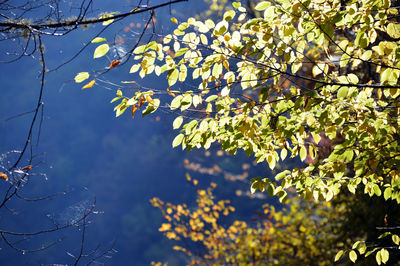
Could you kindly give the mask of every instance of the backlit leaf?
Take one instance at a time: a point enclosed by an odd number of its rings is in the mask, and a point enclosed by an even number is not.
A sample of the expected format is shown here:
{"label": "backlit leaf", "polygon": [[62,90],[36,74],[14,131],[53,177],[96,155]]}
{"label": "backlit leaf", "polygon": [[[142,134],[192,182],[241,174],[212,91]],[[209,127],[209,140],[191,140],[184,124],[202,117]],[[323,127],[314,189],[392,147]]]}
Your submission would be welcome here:
{"label": "backlit leaf", "polygon": [[355,251],[353,250],[352,249],[349,253],[349,257],[352,262],[353,262],[354,264],[357,259],[357,255]]}
{"label": "backlit leaf", "polygon": [[174,17],[172,17],[171,20],[171,22],[175,23],[173,24],[178,24],[178,20]]}
{"label": "backlit leaf", "polygon": [[169,71],[168,75],[167,75],[169,86],[173,86],[177,81],[179,76],[179,72],[178,69],[175,68],[175,69]]}
{"label": "backlit leaf", "polygon": [[181,144],[184,137],[184,135],[182,134],[180,134],[176,136],[173,141],[172,146],[175,147],[176,147]]}
{"label": "backlit leaf", "polygon": [[334,260],[335,262],[339,260],[341,258],[344,253],[343,249],[342,251],[341,249],[336,255]]}
{"label": "backlit leaf", "polygon": [[95,80],[93,80],[91,81],[82,87],[82,89],[92,88],[95,83]]}
{"label": "backlit leaf", "polygon": [[95,49],[93,58],[99,58],[103,56],[108,52],[110,48],[108,44],[103,44],[101,45],[100,45]]}
{"label": "backlit leaf", "polygon": [[255,6],[255,10],[260,11],[262,11],[268,8],[271,4],[272,3],[265,1],[263,1],[259,3]]}
{"label": "backlit leaf", "polygon": [[6,181],[8,181],[8,177],[5,173],[1,172],[0,173],[0,179],[2,179]]}
{"label": "backlit leaf", "polygon": [[98,37],[94,38],[91,42],[93,43],[97,43],[101,42],[106,41],[106,38]]}
{"label": "backlit leaf", "polygon": [[384,248],[380,250],[382,263],[385,264],[386,264],[386,263],[389,259],[389,253],[387,249]]}
{"label": "backlit leaf", "polygon": [[74,79],[76,83],[80,83],[89,78],[89,76],[90,76],[88,72],[81,72],[77,74]]}
{"label": "backlit leaf", "polygon": [[305,147],[306,146],[301,146],[299,154],[300,154],[300,158],[303,162],[306,158],[307,156],[307,151]]}
{"label": "backlit leaf", "polygon": [[181,126],[183,122],[183,117],[181,116],[179,116],[175,118],[173,122],[173,129],[177,129]]}

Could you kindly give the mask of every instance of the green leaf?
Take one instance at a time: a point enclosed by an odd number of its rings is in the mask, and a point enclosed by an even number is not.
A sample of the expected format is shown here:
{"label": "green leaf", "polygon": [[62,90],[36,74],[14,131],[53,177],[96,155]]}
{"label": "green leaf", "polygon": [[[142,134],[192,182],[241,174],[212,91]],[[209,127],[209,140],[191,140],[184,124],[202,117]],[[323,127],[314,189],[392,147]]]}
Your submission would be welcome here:
{"label": "green leaf", "polygon": [[77,74],[74,79],[76,83],[80,83],[89,78],[89,76],[90,76],[88,72],[81,72]]}
{"label": "green leaf", "polygon": [[184,96],[181,102],[181,111],[187,110],[191,105],[192,103],[192,95],[190,94],[188,94]]}
{"label": "green leaf", "polygon": [[160,100],[158,99],[153,99],[151,103],[150,101],[149,104],[147,106],[145,110],[143,110],[142,115],[143,117],[148,115],[154,112],[158,109],[160,102]]}
{"label": "green leaf", "polygon": [[183,117],[181,116],[179,116],[175,118],[173,122],[173,129],[177,129],[181,126],[183,122]]}
{"label": "green leaf", "polygon": [[178,69],[174,68],[176,69],[171,69],[168,73],[167,77],[168,79],[169,86],[173,86],[177,81],[179,76],[179,72]]}
{"label": "green leaf", "polygon": [[381,191],[379,185],[375,184],[374,183],[373,188],[374,192],[378,197],[381,196]]}
{"label": "green leaf", "polygon": [[110,48],[108,44],[103,44],[101,45],[100,45],[95,49],[93,58],[99,58],[103,56],[108,52]]}
{"label": "green leaf", "polygon": [[[109,12],[111,13],[103,14],[101,15],[100,18],[101,19],[112,17],[113,17],[114,14],[117,14],[117,12]],[[114,21],[114,19],[111,19],[103,21],[102,25],[105,26],[109,25],[110,24]]]}
{"label": "green leaf", "polygon": [[380,239],[381,239],[387,236],[393,234],[390,232],[386,232],[382,234],[377,238]]}
{"label": "green leaf", "polygon": [[137,72],[140,68],[140,64],[134,64],[130,69],[129,73],[133,73]]}
{"label": "green leaf", "polygon": [[398,235],[394,234],[393,236],[392,234],[392,239],[393,243],[396,243],[394,244],[399,245],[400,243],[400,237]]}
{"label": "green leaf", "polygon": [[183,96],[181,95],[179,95],[175,97],[172,101],[170,107],[171,110],[174,110],[180,107],[181,106],[181,102],[183,98]]}
{"label": "green leaf", "polygon": [[343,98],[347,97],[348,92],[349,88],[350,87],[344,86],[340,88],[337,93],[337,98]]}
{"label": "green leaf", "polygon": [[355,251],[353,250],[352,249],[349,253],[349,257],[352,262],[353,262],[354,264],[357,259],[357,255]]}
{"label": "green leaf", "polygon": [[336,255],[334,259],[335,262],[339,260],[342,256],[344,253],[343,249],[342,251],[341,249]]}
{"label": "green leaf", "polygon": [[387,27],[387,32],[390,37],[395,38],[395,39],[400,38],[400,24],[394,23],[389,23]]}
{"label": "green leaf", "polygon": [[347,184],[347,187],[350,193],[351,192],[353,194],[355,194],[356,190],[356,187],[352,184],[348,183],[350,184]]}
{"label": "green leaf", "polygon": [[261,1],[263,2],[258,3],[255,7],[254,9],[258,11],[262,11],[268,8],[271,4],[272,3],[265,1]]}
{"label": "green leaf", "polygon": [[140,54],[144,53],[146,49],[146,45],[143,45],[136,47],[133,52],[135,54]]}
{"label": "green leaf", "polygon": [[307,151],[305,147],[306,146],[301,146],[300,151],[300,157],[301,161],[304,161],[306,159],[307,155]]}
{"label": "green leaf", "polygon": [[376,254],[376,261],[378,265],[381,265],[382,261],[381,253],[379,250]]}
{"label": "green leaf", "polygon": [[275,158],[274,157],[272,154],[268,154],[267,159],[267,161],[271,170],[273,170],[275,168],[276,162]]}
{"label": "green leaf", "polygon": [[387,187],[384,192],[384,196],[385,200],[387,200],[391,197],[392,193],[392,189],[391,187]]}
{"label": "green leaf", "polygon": [[357,241],[353,244],[352,249],[357,249],[358,245],[362,242],[361,241]]}
{"label": "green leaf", "polygon": [[216,95],[211,95],[205,99],[206,102],[210,102],[218,98],[218,96]]}
{"label": "green leaf", "polygon": [[286,156],[287,158],[287,153],[288,153],[286,148],[283,148],[280,153],[280,156],[282,161],[285,160]]}
{"label": "green leaf", "polygon": [[267,188],[267,192],[270,197],[272,197],[274,194],[274,185],[271,183],[270,183]]}
{"label": "green leaf", "polygon": [[90,42],[95,43],[99,43],[107,40],[105,39],[107,38],[97,37],[95,38]]}
{"label": "green leaf", "polygon": [[189,49],[190,48],[182,48],[180,49],[176,52],[174,56],[175,58],[180,56],[186,53]]}
{"label": "green leaf", "polygon": [[356,46],[360,46],[362,48],[366,48],[369,44],[369,40],[366,34],[365,35],[365,31],[360,30],[358,33],[354,43]]}
{"label": "green leaf", "polygon": [[241,7],[241,3],[239,2],[234,2],[232,3],[233,7],[237,9],[237,8]]}
{"label": "green leaf", "polygon": [[223,18],[225,21],[229,21],[233,19],[236,13],[234,10],[230,10],[226,12],[225,11]]}
{"label": "green leaf", "polygon": [[387,249],[383,248],[380,251],[381,255],[381,259],[383,264],[386,264],[387,260],[388,262],[389,257],[389,253]]}
{"label": "green leaf", "polygon": [[347,76],[347,78],[351,84],[358,84],[359,80],[357,76],[355,74],[351,73]]}
{"label": "green leaf", "polygon": [[176,147],[181,144],[184,137],[184,135],[182,134],[180,134],[176,136],[173,141],[172,146],[175,147]]}

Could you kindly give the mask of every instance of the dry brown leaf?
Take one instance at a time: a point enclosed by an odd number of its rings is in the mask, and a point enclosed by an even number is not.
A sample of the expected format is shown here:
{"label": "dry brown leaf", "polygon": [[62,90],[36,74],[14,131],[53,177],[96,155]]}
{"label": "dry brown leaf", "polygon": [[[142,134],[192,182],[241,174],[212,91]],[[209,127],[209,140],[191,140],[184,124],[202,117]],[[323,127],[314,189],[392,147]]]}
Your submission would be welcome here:
{"label": "dry brown leaf", "polygon": [[121,60],[113,60],[110,65],[109,68],[110,69],[112,69],[119,65],[121,62]]}

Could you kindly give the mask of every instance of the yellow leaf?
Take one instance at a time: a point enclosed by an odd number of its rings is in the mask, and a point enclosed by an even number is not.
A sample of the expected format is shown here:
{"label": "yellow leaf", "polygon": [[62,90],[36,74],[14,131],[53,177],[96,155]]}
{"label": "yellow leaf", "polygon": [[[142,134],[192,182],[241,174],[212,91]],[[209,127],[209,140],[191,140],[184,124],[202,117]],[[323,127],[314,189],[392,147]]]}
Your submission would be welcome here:
{"label": "yellow leaf", "polygon": [[93,58],[99,58],[103,56],[108,52],[110,48],[108,44],[101,44],[103,45],[99,45],[95,50]]}
{"label": "yellow leaf", "polygon": [[163,223],[159,229],[159,231],[163,232],[164,231],[169,231],[171,228],[171,224],[165,223]]}
{"label": "yellow leaf", "polygon": [[80,83],[89,78],[89,76],[90,76],[88,72],[81,72],[77,74],[74,79],[76,83]]}
{"label": "yellow leaf", "polygon": [[95,85],[95,80],[93,80],[91,81],[82,87],[82,89],[85,89],[93,87],[94,83]]}
{"label": "yellow leaf", "polygon": [[173,24],[178,24],[178,22],[176,18],[172,17],[171,20],[171,22],[175,23]]}

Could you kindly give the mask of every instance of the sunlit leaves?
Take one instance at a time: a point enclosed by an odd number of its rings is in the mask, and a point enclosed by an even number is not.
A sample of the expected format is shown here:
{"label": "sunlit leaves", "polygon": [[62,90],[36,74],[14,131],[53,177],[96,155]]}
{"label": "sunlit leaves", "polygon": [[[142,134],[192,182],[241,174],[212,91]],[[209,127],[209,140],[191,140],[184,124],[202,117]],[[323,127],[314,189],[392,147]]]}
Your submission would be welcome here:
{"label": "sunlit leaves", "polygon": [[352,249],[349,253],[349,258],[353,263],[357,260],[357,256],[358,257],[356,252],[353,250]]}
{"label": "sunlit leaves", "polygon": [[265,1],[263,1],[259,3],[255,6],[255,10],[259,11],[263,11],[268,8],[271,4],[272,3]]}
{"label": "sunlit leaves", "polygon": [[[344,190],[356,196],[360,193],[400,203],[399,189],[400,179],[397,169],[399,148],[397,141],[399,133],[398,120],[398,98],[400,91],[398,87],[400,50],[396,39],[400,37],[399,24],[389,16],[395,15],[390,0],[349,2],[315,0],[307,1],[282,1],[258,1],[253,5],[255,18],[246,18],[246,9],[238,2],[233,2],[233,8],[219,10],[220,20],[189,18],[182,22],[170,19],[177,26],[159,42],[142,43],[136,47],[130,73],[138,73],[141,78],[154,74],[167,79],[166,94],[170,109],[178,113],[172,127],[179,131],[173,142],[173,148],[182,145],[182,149],[209,148],[214,144],[232,155],[241,150],[254,157],[256,163],[264,163],[277,172],[274,180],[263,177],[252,180],[250,191],[255,194],[261,191],[285,201],[288,191],[293,190],[307,200],[332,201]],[[134,112],[143,107],[143,114],[153,113],[161,103],[139,90],[134,97],[119,95],[112,100],[117,104],[115,111],[120,116],[128,106]],[[355,262],[367,254],[365,243],[357,241],[351,250],[344,247],[342,252],[338,252],[335,260],[344,259]],[[278,162],[295,156],[301,160],[301,167],[283,171]],[[387,253],[378,249],[371,253],[377,252],[380,262],[384,263]],[[171,238],[178,237],[178,233],[168,231]],[[192,228],[203,228],[192,221]],[[202,236],[195,234],[192,239],[200,240]]]}
{"label": "sunlit leaves", "polygon": [[180,107],[181,105],[181,104],[183,97],[182,95],[179,95],[173,99],[170,105],[170,109],[173,110],[174,110]]}
{"label": "sunlit leaves", "polygon": [[225,11],[223,18],[225,21],[229,21],[233,19],[236,13],[234,10],[230,10],[226,12]]}
{"label": "sunlit leaves", "polygon": [[88,72],[81,72],[77,74],[74,79],[76,83],[80,83],[84,81],[90,77],[88,76],[90,76]]}
{"label": "sunlit leaves", "polygon": [[383,248],[378,251],[377,250],[376,257],[376,261],[378,265],[384,264],[388,261],[389,257],[389,253],[387,249]]}
{"label": "sunlit leaves", "polygon": [[180,145],[182,142],[184,138],[184,135],[182,134],[178,134],[180,135],[177,135],[174,139],[172,143],[172,147],[176,147]]}
{"label": "sunlit leaves", "polygon": [[140,64],[134,64],[130,69],[129,73],[133,73],[137,72],[140,68]]}
{"label": "sunlit leaves", "polygon": [[[222,222],[222,217],[234,211],[229,201],[221,200],[217,201],[216,197],[212,192],[212,188],[215,188],[215,184],[210,184],[211,188],[197,190],[197,199],[195,205],[177,204],[165,203],[157,198],[151,200],[152,205],[160,210],[165,220],[161,225],[160,229],[167,238],[171,238],[169,232],[174,232],[174,239],[183,240],[177,244],[183,247],[173,249],[187,253],[193,264],[199,264],[199,259],[204,264],[216,265],[223,264],[239,264],[245,260],[249,259],[259,262],[266,262],[271,261],[279,256],[279,262],[289,265],[308,265],[316,261],[321,264],[330,265],[334,253],[328,248],[335,243],[336,235],[331,232],[331,227],[325,223],[317,225],[313,219],[318,220],[329,215],[335,220],[338,212],[330,207],[311,216],[312,208],[306,208],[299,212],[300,202],[296,199],[288,199],[290,204],[278,211],[273,205],[264,204],[262,211],[266,218],[256,224],[238,220],[234,220],[230,225]],[[256,184],[271,193],[284,195],[283,191],[276,190],[273,184],[257,177],[253,182],[252,187]],[[200,257],[191,256],[194,247],[183,244],[188,240],[198,242],[204,246],[204,251]],[[293,247],[302,255],[293,256]],[[318,252],[321,248],[325,248],[327,253]],[[309,250],[315,250],[314,255],[310,255]],[[188,183],[192,178],[187,176]],[[259,244],[262,240],[263,245]],[[309,237],[312,233],[313,237]]]}
{"label": "sunlit leaves", "polygon": [[95,38],[90,42],[95,43],[99,43],[105,41],[106,41],[106,39],[101,37],[97,37]]}
{"label": "sunlit leaves", "polygon": [[[100,16],[100,19],[104,19],[113,17],[116,14],[118,14],[118,12],[111,12],[109,13],[105,13]],[[114,22],[114,19],[108,19],[110,20],[106,20],[101,24],[104,26],[110,25],[110,24]]]}
{"label": "sunlit leaves", "polygon": [[344,252],[345,251],[341,250],[335,255],[334,261],[336,262],[337,261],[343,256]]}
{"label": "sunlit leaves", "polygon": [[391,197],[392,193],[392,188],[388,187],[384,190],[384,199],[387,200]]}
{"label": "sunlit leaves", "polygon": [[396,23],[389,23],[387,26],[387,32],[390,37],[395,38],[395,39],[400,38],[400,24]]}
{"label": "sunlit leaves", "polygon": [[173,122],[173,129],[177,129],[181,127],[179,126],[181,126],[183,122],[183,117],[181,116],[179,116],[175,118]]}
{"label": "sunlit leaves", "polygon": [[82,87],[82,89],[85,89],[93,87],[94,83],[95,85],[95,80],[93,80],[91,81]]}
{"label": "sunlit leaves", "polygon": [[168,72],[168,73],[167,77],[169,86],[173,86],[177,81],[179,76],[179,70],[176,68],[173,69]]}
{"label": "sunlit leaves", "polygon": [[99,58],[103,56],[108,52],[110,48],[108,44],[101,44],[103,45],[99,45],[95,50],[94,53],[93,58]]}

